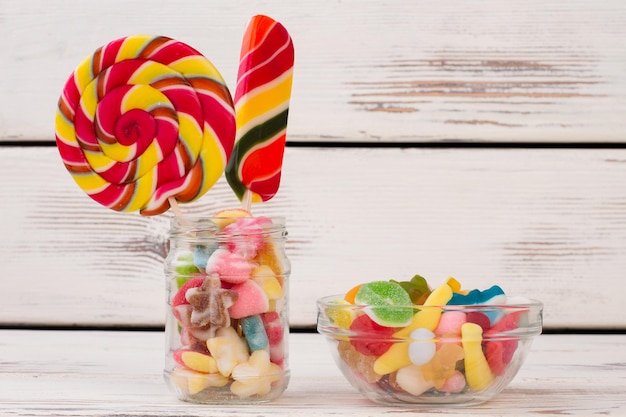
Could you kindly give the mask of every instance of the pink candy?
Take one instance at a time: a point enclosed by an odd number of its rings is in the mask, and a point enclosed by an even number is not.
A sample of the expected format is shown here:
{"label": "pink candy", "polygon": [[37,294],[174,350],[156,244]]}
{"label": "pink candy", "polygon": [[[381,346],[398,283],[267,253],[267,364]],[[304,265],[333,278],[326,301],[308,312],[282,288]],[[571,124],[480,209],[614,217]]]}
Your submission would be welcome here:
{"label": "pink candy", "polygon": [[217,249],[208,260],[206,269],[208,273],[217,273],[222,281],[235,284],[244,282],[250,278],[251,271],[257,265],[248,261],[248,260],[238,253],[229,252],[227,249]]}
{"label": "pink candy", "polygon": [[236,319],[263,313],[269,310],[269,301],[265,293],[261,287],[253,281],[250,280],[233,286],[232,289],[237,292],[238,296],[237,300],[229,309],[230,317]]}

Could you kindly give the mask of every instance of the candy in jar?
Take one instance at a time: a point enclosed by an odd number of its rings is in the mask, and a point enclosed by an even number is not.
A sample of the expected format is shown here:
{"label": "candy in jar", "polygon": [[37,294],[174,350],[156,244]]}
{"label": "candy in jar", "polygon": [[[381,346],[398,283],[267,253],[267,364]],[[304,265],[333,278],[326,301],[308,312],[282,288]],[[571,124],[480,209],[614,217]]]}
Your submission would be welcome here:
{"label": "candy in jar", "polygon": [[287,348],[288,324],[288,280],[290,273],[290,265],[284,249],[287,234],[284,219],[279,218],[253,217],[240,209],[236,214],[243,217],[177,218],[172,220],[169,255],[166,261],[167,299],[165,379],[181,400],[202,403],[256,403],[274,400],[286,389],[290,375]]}

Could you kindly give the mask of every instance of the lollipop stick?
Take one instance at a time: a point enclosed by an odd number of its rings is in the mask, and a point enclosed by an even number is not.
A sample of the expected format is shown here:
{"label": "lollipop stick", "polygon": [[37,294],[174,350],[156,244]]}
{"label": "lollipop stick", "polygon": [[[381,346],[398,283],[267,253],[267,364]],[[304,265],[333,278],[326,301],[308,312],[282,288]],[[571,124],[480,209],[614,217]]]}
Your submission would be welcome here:
{"label": "lollipop stick", "polygon": [[182,212],[175,198],[173,197],[169,197],[168,200],[171,209],[175,216],[182,225],[190,225],[184,219],[183,213]]}
{"label": "lollipop stick", "polygon": [[246,189],[243,196],[242,201],[242,208],[247,211],[251,213],[252,198],[252,194],[250,190]]}

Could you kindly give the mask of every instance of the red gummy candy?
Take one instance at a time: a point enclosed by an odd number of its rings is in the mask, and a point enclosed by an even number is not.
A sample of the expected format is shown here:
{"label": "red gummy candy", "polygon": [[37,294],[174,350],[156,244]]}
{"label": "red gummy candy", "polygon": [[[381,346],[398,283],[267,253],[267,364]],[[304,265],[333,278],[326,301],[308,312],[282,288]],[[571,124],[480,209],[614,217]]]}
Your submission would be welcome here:
{"label": "red gummy candy", "polygon": [[282,324],[280,316],[276,311],[271,311],[261,315],[262,319],[270,345],[279,344],[283,339],[284,333]]}
{"label": "red gummy candy", "polygon": [[[518,339],[504,339],[486,343],[486,358],[493,373],[498,376],[504,374],[505,368],[511,361],[518,346]],[[504,317],[487,332],[485,334],[485,338],[489,339],[493,337],[497,337],[499,333],[513,330],[518,327],[517,323],[522,311],[509,314]]]}
{"label": "red gummy candy", "polygon": [[204,279],[201,275],[190,279],[179,289],[175,295],[172,300],[172,308],[184,304],[189,304],[186,298],[186,294],[187,290],[191,288],[200,287],[203,283]]}
{"label": "red gummy candy", "polygon": [[466,316],[467,322],[478,324],[482,328],[483,332],[485,332],[490,329],[490,325],[491,326],[489,317],[485,314],[480,312],[468,312]]}
{"label": "red gummy candy", "polygon": [[353,320],[350,329],[356,335],[349,341],[355,349],[360,353],[366,355],[371,355],[380,356],[390,348],[393,343],[391,339],[395,330],[394,328],[382,326],[376,323],[366,315],[362,315]]}

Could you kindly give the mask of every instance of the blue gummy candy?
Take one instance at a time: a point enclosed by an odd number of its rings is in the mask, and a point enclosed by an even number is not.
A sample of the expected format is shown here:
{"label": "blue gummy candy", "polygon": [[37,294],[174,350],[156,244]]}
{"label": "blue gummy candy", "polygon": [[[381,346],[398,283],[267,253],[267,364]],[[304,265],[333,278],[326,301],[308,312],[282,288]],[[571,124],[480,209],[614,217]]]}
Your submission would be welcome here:
{"label": "blue gummy candy", "polygon": [[501,296],[505,294],[501,287],[495,285],[486,290],[482,291],[476,289],[471,291],[466,295],[454,293],[451,299],[448,303],[448,305],[471,305],[488,304],[497,297]]}
{"label": "blue gummy candy", "polygon": [[209,258],[216,249],[216,245],[202,245],[200,244],[195,246],[194,251],[194,264],[199,268],[205,269]]}
{"label": "blue gummy candy", "polygon": [[261,318],[259,314],[252,316],[246,317],[241,320],[241,327],[247,343],[251,351],[266,349],[269,345],[268,337]]}

